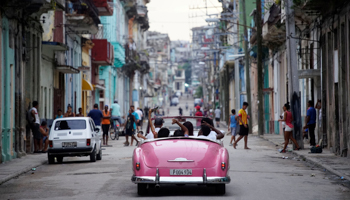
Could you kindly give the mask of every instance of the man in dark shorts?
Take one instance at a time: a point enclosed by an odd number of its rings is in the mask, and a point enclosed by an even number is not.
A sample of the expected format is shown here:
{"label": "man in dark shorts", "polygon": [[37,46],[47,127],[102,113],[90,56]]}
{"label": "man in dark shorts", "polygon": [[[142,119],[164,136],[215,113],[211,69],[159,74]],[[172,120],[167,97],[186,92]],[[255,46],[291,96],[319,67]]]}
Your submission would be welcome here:
{"label": "man in dark shorts", "polygon": [[39,107],[38,101],[33,101],[33,106],[29,111],[29,118],[30,126],[32,130],[34,141],[34,153],[41,153],[43,142],[43,136],[40,132],[40,119],[38,113],[38,105]]}
{"label": "man in dark shorts", "polygon": [[248,125],[248,116],[245,110],[246,110],[249,105],[247,102],[244,102],[242,107],[243,108],[239,110],[238,115],[238,120],[240,124],[240,130],[239,135],[240,135],[238,139],[234,142],[233,146],[236,150],[236,146],[239,141],[244,137],[244,144],[245,142],[244,149],[251,149],[249,148],[248,148],[247,143],[249,130]]}
{"label": "man in dark shorts", "polygon": [[133,115],[133,111],[130,107],[129,114],[127,117],[126,121],[124,125],[124,129],[126,138],[125,146],[129,146],[129,142],[128,140],[129,136],[130,136],[137,141],[138,141],[135,137],[136,126],[134,126],[134,125],[136,121],[135,115]]}

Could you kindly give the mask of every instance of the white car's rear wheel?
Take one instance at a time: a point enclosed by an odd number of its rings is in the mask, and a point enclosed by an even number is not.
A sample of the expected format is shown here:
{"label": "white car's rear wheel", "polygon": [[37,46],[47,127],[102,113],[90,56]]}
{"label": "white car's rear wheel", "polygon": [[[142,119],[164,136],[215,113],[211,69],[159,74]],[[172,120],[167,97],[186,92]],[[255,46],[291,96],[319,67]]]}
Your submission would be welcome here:
{"label": "white car's rear wheel", "polygon": [[96,149],[95,147],[93,151],[90,155],[90,161],[92,162],[96,162],[96,157],[97,157],[96,153]]}
{"label": "white car's rear wheel", "polygon": [[57,156],[56,158],[58,163],[62,163],[63,161],[63,157],[61,156]]}
{"label": "white car's rear wheel", "polygon": [[55,162],[55,157],[53,156],[48,155],[48,164],[54,164]]}
{"label": "white car's rear wheel", "polygon": [[102,160],[102,149],[100,147],[99,153],[97,155],[97,160]]}
{"label": "white car's rear wheel", "polygon": [[139,183],[137,184],[138,194],[138,195],[143,196],[141,195],[146,195],[147,193],[147,184],[143,184]]}

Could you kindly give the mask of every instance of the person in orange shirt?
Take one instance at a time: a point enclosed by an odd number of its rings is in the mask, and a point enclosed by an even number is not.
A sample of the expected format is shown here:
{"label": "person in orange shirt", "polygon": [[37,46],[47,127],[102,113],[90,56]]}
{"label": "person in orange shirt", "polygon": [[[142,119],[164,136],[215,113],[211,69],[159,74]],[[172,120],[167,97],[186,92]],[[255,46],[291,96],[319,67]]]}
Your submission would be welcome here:
{"label": "person in orange shirt", "polygon": [[245,142],[244,149],[250,149],[247,145],[249,129],[248,126],[248,116],[245,110],[246,110],[249,105],[247,102],[244,102],[242,107],[243,108],[239,110],[238,115],[238,119],[240,126],[239,138],[234,142],[233,146],[236,150],[237,143],[243,138],[244,138],[244,144]]}
{"label": "person in orange shirt", "polygon": [[105,105],[103,112],[102,111],[103,117],[102,121],[101,125],[102,123],[103,137],[103,145],[108,145],[108,134],[110,126],[110,122],[111,114],[109,110],[108,109],[108,105]]}

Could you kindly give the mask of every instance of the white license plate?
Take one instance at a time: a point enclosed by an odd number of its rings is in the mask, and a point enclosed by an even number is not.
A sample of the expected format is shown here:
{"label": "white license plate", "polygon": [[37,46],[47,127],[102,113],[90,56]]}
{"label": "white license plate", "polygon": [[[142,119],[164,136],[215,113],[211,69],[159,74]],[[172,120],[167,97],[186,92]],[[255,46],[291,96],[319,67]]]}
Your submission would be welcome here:
{"label": "white license plate", "polygon": [[192,175],[192,169],[170,169],[170,175]]}
{"label": "white license plate", "polygon": [[62,142],[62,147],[77,147],[77,142]]}

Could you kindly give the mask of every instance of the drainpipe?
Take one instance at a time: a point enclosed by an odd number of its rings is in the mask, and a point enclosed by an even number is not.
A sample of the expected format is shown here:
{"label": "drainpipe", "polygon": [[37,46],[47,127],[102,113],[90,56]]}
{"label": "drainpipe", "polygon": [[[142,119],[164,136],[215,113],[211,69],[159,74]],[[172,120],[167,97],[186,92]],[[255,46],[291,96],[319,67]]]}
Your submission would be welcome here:
{"label": "drainpipe", "polygon": [[[0,30],[0,79],[2,76],[2,47],[1,49],[2,45],[2,28]],[[0,163],[2,163],[2,131],[0,128]],[[0,106],[0,127],[2,127],[2,114],[1,116],[2,111],[2,107]],[[0,12],[0,27],[2,27],[2,22],[1,11]],[[0,105],[2,104],[2,98],[3,98],[1,95],[0,100]],[[0,87],[0,95],[2,92],[2,87]]]}

